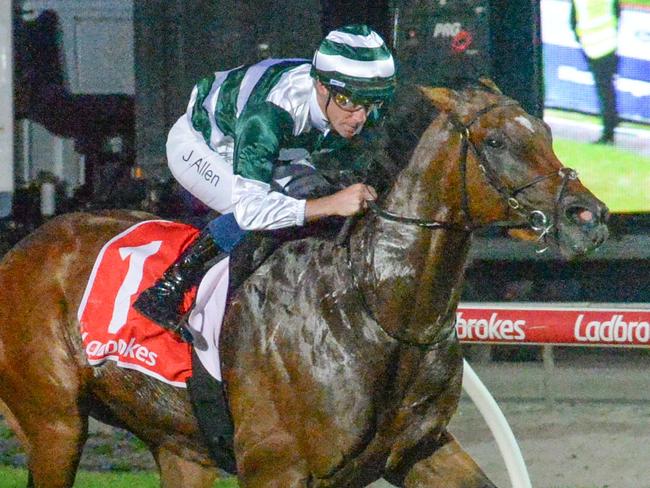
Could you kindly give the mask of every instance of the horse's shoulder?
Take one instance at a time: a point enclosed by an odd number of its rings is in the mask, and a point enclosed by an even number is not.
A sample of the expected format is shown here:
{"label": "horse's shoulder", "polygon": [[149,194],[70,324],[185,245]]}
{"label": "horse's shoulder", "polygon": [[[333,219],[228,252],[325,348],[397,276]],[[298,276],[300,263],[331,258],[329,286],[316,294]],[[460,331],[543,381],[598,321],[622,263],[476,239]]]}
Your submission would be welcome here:
{"label": "horse's shoulder", "polygon": [[[279,285],[284,288],[295,289],[306,286],[313,281],[325,280],[328,274],[324,267],[330,268],[333,261],[337,259],[339,246],[330,239],[315,237],[309,237],[285,243],[257,270],[256,275],[252,282],[256,287],[269,288],[274,288]],[[316,274],[314,270],[320,270]]]}

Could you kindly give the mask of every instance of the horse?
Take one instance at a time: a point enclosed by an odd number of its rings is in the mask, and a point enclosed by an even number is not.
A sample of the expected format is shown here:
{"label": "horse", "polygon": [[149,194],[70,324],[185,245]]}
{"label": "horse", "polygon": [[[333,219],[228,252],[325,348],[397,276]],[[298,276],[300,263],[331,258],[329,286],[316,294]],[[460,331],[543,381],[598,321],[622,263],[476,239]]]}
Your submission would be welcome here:
{"label": "horse", "polygon": [[[234,429],[233,449],[239,485],[243,487],[362,487],[382,477],[398,487],[490,488],[495,486],[446,428],[460,401],[463,356],[455,331],[455,315],[474,231],[493,225],[525,229],[528,234],[570,258],[587,253],[607,239],[607,207],[583,186],[574,171],[564,167],[553,152],[549,127],[487,81],[460,89],[420,87],[403,90],[372,157],[400,169],[380,197],[336,239],[313,237],[285,243],[232,295],[220,337],[222,372]],[[0,264],[0,396],[7,416],[26,449],[32,486],[54,488],[72,486],[87,433],[89,416],[133,432],[149,447],[158,466],[163,487],[208,487],[218,474],[201,436],[186,392],[110,362],[90,367],[83,351],[76,313],[97,254],[106,241],[135,223],[152,217],[144,213],[115,211],[104,214],[72,213],[53,218],[14,247]]]}

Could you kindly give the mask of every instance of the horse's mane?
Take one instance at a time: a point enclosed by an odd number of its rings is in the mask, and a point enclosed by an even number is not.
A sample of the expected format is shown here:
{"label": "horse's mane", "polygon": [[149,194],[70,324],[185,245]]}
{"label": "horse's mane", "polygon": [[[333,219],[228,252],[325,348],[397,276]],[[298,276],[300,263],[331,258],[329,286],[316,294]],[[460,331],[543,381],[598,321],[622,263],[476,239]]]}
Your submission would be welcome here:
{"label": "horse's mane", "polygon": [[[419,89],[417,85],[409,84],[402,84],[397,89],[395,98],[391,103],[383,123],[379,126],[370,128],[354,143],[356,151],[364,161],[367,172],[364,176],[364,181],[374,186],[381,194],[390,189],[398,173],[407,166],[416,147],[426,129],[440,113]],[[497,93],[491,86],[479,80],[473,79],[458,78],[438,86],[455,90],[460,98],[469,100],[476,92]]]}
{"label": "horse's mane", "polygon": [[[351,179],[345,183],[363,181],[373,186],[382,194],[392,187],[397,175],[409,162],[414,150],[426,129],[439,114],[438,110],[433,105],[418,88],[415,84],[404,83],[398,86],[394,100],[390,104],[380,123],[366,128],[359,136],[355,137],[347,147],[330,153],[325,152],[314,156],[314,161],[319,168],[354,169]],[[459,98],[468,100],[478,92],[496,93],[492,86],[476,79],[456,78],[436,87],[453,88]]]}

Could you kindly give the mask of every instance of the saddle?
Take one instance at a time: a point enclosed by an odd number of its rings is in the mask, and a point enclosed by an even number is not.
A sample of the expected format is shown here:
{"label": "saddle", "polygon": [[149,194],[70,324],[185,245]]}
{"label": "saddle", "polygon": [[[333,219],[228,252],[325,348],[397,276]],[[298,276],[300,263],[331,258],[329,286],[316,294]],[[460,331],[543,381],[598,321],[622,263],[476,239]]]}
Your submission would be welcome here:
{"label": "saddle", "polygon": [[[221,469],[232,474],[236,473],[233,438],[234,434],[234,427],[228,404],[226,386],[223,382],[218,380],[209,372],[200,359],[196,348],[201,347],[200,342],[195,342],[192,347],[191,362],[192,375],[187,381],[187,386],[193,411],[206,444],[213,459]],[[226,307],[233,293],[273,252],[283,240],[282,235],[275,233],[256,232],[247,234],[243,240],[229,255],[229,280]],[[211,267],[216,263],[210,262],[206,267]]]}

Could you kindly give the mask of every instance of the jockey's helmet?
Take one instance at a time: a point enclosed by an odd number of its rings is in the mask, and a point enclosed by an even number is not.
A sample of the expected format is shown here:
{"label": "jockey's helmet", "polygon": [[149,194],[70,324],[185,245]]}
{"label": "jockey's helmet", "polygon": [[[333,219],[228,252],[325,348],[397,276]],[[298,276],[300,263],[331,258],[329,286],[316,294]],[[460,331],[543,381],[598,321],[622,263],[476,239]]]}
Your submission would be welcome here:
{"label": "jockey's helmet", "polygon": [[350,25],[332,31],[324,38],[313,57],[311,75],[332,91],[346,95],[356,102],[361,104],[382,103],[391,99],[395,89],[395,64],[392,54],[379,34],[365,25]]}

